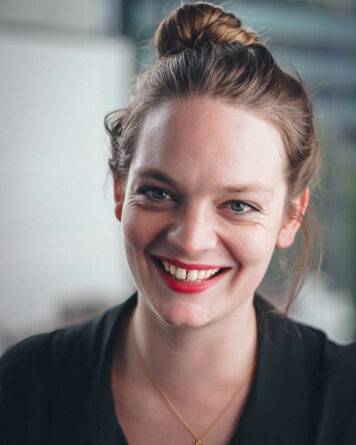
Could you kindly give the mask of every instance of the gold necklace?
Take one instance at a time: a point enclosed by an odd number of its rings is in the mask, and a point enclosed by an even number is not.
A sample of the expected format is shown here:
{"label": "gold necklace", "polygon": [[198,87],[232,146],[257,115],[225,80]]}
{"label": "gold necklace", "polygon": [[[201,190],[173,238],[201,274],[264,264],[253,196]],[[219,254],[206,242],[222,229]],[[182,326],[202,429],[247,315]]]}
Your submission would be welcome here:
{"label": "gold necklace", "polygon": [[228,402],[223,409],[215,419],[203,433],[200,438],[196,435],[188,424],[169,399],[161,387],[153,376],[146,364],[139,350],[135,334],[133,323],[133,315],[130,324],[130,329],[137,354],[143,366],[145,373],[164,400],[168,405],[175,415],[194,438],[195,440],[195,445],[203,445],[202,440],[208,433],[218,422],[222,418],[225,413],[230,407],[238,394],[245,384],[253,372],[255,368],[256,361],[255,359],[251,369],[236,390]]}

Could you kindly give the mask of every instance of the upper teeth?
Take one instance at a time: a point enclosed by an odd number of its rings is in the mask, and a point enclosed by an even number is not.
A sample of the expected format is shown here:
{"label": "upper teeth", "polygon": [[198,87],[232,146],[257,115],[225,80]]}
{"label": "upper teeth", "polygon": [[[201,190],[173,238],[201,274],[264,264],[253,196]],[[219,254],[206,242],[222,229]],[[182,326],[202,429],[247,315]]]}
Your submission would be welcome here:
{"label": "upper teeth", "polygon": [[196,269],[189,270],[182,268],[176,266],[166,261],[162,260],[165,270],[177,278],[181,280],[192,281],[199,281],[208,278],[218,272],[219,268],[214,269],[194,270]]}

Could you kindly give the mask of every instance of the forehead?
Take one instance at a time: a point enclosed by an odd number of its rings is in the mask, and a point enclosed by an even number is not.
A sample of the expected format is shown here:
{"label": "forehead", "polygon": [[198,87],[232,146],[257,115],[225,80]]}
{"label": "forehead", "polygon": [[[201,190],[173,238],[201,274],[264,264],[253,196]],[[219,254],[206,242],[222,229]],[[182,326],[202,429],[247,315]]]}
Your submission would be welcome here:
{"label": "forehead", "polygon": [[164,103],[149,112],[142,127],[130,171],[145,168],[159,169],[173,175],[179,175],[178,180],[198,183],[202,181],[212,184],[231,185],[231,182],[257,181],[266,181],[269,185],[283,181],[283,146],[278,133],[273,126],[254,114],[214,99],[197,98],[182,99]]}

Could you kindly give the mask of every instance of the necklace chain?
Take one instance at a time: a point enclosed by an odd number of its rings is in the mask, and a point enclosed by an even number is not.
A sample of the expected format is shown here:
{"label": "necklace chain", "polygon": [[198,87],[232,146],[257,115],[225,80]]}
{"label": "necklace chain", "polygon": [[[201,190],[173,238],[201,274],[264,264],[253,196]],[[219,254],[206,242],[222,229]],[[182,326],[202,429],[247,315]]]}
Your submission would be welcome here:
{"label": "necklace chain", "polygon": [[146,375],[175,415],[189,432],[195,440],[195,445],[203,445],[202,439],[206,436],[211,429],[216,425],[230,407],[241,390],[250,377],[253,372],[255,368],[256,361],[255,359],[253,365],[250,370],[246,376],[240,384],[228,402],[222,410],[214,420],[208,427],[200,436],[200,438],[197,436],[183,417],[175,407],[156,380],[147,366],[139,350],[135,334],[133,323],[133,315],[130,324],[130,329],[137,354],[141,362]]}

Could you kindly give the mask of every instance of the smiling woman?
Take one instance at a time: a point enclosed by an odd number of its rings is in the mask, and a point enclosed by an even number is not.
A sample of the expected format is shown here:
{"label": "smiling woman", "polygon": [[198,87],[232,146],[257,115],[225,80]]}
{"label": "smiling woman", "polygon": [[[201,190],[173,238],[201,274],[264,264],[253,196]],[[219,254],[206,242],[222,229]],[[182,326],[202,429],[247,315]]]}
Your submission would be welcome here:
{"label": "smiling woman", "polygon": [[[292,243],[299,223],[285,215],[286,183],[284,176],[284,156],[282,142],[274,127],[253,114],[218,100],[202,97],[192,97],[172,101],[157,107],[148,114],[143,125],[122,194],[116,208],[121,220],[128,263],[143,300],[154,308],[169,323],[182,326],[202,326],[233,313],[245,300],[249,300],[251,311],[254,292],[264,276],[276,244],[285,247]],[[191,270],[197,271],[202,262],[204,269],[214,271],[214,275],[192,280]],[[294,205],[306,206],[307,194],[303,193],[294,200]],[[116,187],[120,188],[120,176],[116,176]],[[169,272],[161,260],[169,262]]]}
{"label": "smiling woman", "polygon": [[356,439],[356,345],[339,346],[329,341],[322,332],[294,322],[279,313],[256,292],[268,268],[274,251],[290,247],[301,227],[305,241],[290,297],[294,298],[313,249],[305,217],[312,185],[319,165],[319,150],[309,98],[301,81],[282,71],[254,32],[242,28],[239,18],[208,3],[184,4],[162,22],[156,33],[157,63],[140,77],[134,96],[127,108],[111,114],[105,119],[112,146],[110,165],[114,180],[115,214],[121,224],[127,261],[138,292],[121,305],[86,324],[31,338],[10,349],[0,361],[0,409],[1,443],[42,444],[194,444],[353,445]]}

